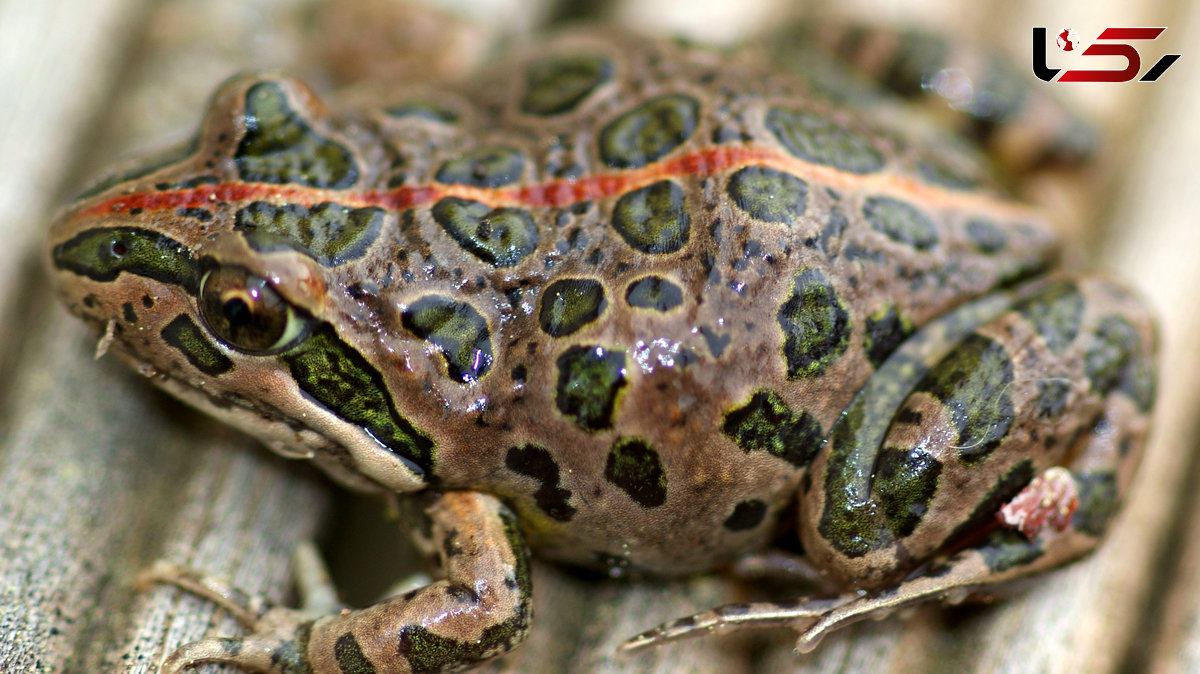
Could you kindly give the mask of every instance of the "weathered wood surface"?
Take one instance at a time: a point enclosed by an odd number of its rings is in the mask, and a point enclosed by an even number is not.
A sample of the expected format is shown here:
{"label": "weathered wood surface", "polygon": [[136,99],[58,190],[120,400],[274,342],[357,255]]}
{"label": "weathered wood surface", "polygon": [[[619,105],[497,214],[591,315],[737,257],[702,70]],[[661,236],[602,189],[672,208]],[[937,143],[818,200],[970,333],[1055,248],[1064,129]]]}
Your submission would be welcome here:
{"label": "weathered wood surface", "polygon": [[[138,571],[160,556],[229,576],[243,588],[283,600],[290,596],[288,554],[298,540],[323,533],[341,541],[343,497],[311,470],[271,457],[247,440],[167,401],[110,358],[92,362],[93,337],[53,303],[34,255],[45,223],[74,181],[140,141],[191,128],[209,91],[232,71],[311,60],[311,9],[297,0],[273,0],[250,6],[223,0],[182,0],[158,4],[120,0],[23,2],[0,0],[0,91],[16,98],[0,108],[0,309],[0,626],[0,672],[148,672],[174,645],[203,636],[237,634],[238,626],[211,605],[167,587],[136,591],[131,582]],[[787,634],[707,639],[668,647],[627,662],[611,657],[615,644],[650,625],[738,597],[736,586],[717,578],[626,584],[584,579],[547,565],[536,564],[535,627],[527,645],[491,666],[491,671],[900,672],[1027,672],[1195,671],[1200,668],[1200,581],[1200,528],[1197,524],[1196,402],[1200,394],[1200,270],[1199,179],[1194,168],[1200,133],[1192,119],[1200,104],[1200,66],[1189,46],[1200,42],[1200,12],[1196,3],[1140,4],[1134,17],[1119,2],[999,3],[986,6],[941,1],[849,7],[862,16],[932,21],[969,39],[989,35],[1008,44],[1016,59],[1028,59],[1029,26],[1073,26],[1083,34],[1108,25],[1168,25],[1163,51],[1182,52],[1184,57],[1159,84],[1108,86],[1073,92],[1117,140],[1103,164],[1094,222],[1079,245],[1098,253],[1093,266],[1131,280],[1163,314],[1163,372],[1156,432],[1134,492],[1105,547],[1089,560],[1031,583],[1022,594],[987,608],[921,608],[910,619],[863,623],[833,635],[809,657],[794,657]],[[704,3],[687,3],[684,23],[672,22],[671,3],[615,2],[614,15],[646,29],[717,25],[709,37],[725,38],[732,20],[703,21]],[[414,569],[370,546],[355,558],[333,560],[354,581],[364,570],[398,577]],[[549,11],[546,7],[497,2],[485,9],[511,33],[524,31]],[[752,2],[744,32],[769,24],[786,1]]]}

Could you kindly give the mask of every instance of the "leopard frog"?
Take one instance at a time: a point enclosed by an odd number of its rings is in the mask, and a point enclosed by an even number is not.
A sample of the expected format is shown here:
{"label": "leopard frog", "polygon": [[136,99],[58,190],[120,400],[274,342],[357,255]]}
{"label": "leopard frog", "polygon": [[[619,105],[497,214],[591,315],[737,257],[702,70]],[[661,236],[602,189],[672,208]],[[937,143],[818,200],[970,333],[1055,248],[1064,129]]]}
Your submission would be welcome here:
{"label": "leopard frog", "polygon": [[280,454],[309,459],[350,488],[418,495],[442,579],[363,609],[317,615],[281,608],[257,611],[197,572],[165,565],[156,576],[210,597],[243,618],[250,635],[189,643],[168,659],[164,672],[214,660],[268,672],[444,671],[479,662],[514,648],[531,629],[531,587],[527,552],[616,575],[697,573],[763,553],[784,533],[836,590],[832,596],[725,606],[650,630],[626,643],[627,651],[703,632],[774,626],[793,627],[805,652],[834,627],[917,602],[971,591],[1073,560],[1096,546],[1131,478],[1147,429],[1155,388],[1153,320],[1137,299],[1111,281],[1053,273],[1056,240],[1038,212],[1005,196],[977,155],[945,135],[909,134],[875,106],[772,64],[756,52],[722,53],[672,43],[586,33],[567,35],[502,60],[465,86],[399,85],[371,105],[326,106],[304,83],[273,73],[234,77],[215,93],[196,137],[171,152],[110,173],[65,208],[51,229],[46,257],[68,308],[105,334],[103,343],[170,393],[260,438]]}

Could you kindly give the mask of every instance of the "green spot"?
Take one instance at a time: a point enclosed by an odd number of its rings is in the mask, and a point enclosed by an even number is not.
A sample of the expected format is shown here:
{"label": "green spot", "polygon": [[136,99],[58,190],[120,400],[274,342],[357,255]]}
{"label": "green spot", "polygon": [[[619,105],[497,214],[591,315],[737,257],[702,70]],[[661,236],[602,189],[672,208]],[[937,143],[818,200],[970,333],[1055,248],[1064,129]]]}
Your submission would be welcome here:
{"label": "green spot", "polygon": [[626,301],[633,307],[648,309],[661,312],[669,311],[682,303],[683,299],[681,288],[668,280],[657,276],[648,276],[631,283],[626,292]]}
{"label": "green spot", "polygon": [[666,254],[675,252],[684,246],[688,239],[690,228],[690,220],[682,189],[672,181],[660,181],[621,196],[614,207],[613,226],[627,244],[639,251],[650,254]]}
{"label": "green spot", "polygon": [[524,157],[521,152],[513,148],[502,146],[488,146],[471,150],[442,164],[436,174],[436,180],[442,183],[467,185],[482,188],[494,188],[514,183],[521,178],[524,167]]}
{"label": "green spot", "polygon": [[435,466],[434,443],[397,412],[391,394],[387,389],[382,376],[363,356],[339,339],[333,329],[326,324],[314,331],[309,338],[280,357],[301,390],[345,421],[363,427],[373,438],[403,461],[407,468],[422,479],[431,475]]}
{"label": "green spot", "polygon": [[1101,320],[1094,334],[1090,336],[1084,358],[1085,372],[1091,383],[1092,390],[1103,396],[1116,389],[1127,375],[1127,371],[1134,354],[1141,352],[1141,339],[1135,327],[1127,320],[1118,316],[1107,316]]}
{"label": "green spot", "polygon": [[190,250],[182,244],[154,231],[129,227],[87,229],[69,240],[54,247],[52,257],[55,266],[100,282],[112,281],[123,271],[181,287],[194,293],[199,285],[196,267]]}
{"label": "green spot", "polygon": [[864,347],[870,361],[877,369],[895,349],[913,334],[914,326],[908,316],[901,314],[895,305],[889,305],[884,308],[876,311],[867,318],[866,325],[866,335]]}
{"label": "green spot", "polygon": [[859,444],[859,437],[866,435],[863,429],[869,427],[865,418],[866,406],[860,394],[834,423],[828,442],[831,449],[825,472],[825,502],[818,525],[819,534],[832,546],[848,557],[855,558],[890,545],[894,540],[891,530],[883,518],[877,503],[871,500],[869,491],[862,486],[868,485],[874,459],[855,451]]}
{"label": "green spot", "polygon": [[552,337],[563,337],[571,334],[600,317],[607,305],[603,285],[598,281],[590,279],[565,279],[556,281],[546,288],[541,300],[539,319],[542,330]]}
{"label": "green spot", "polygon": [[334,656],[338,666],[340,674],[375,674],[377,670],[366,657],[353,633],[348,631],[336,640],[334,647]]}
{"label": "green spot", "polygon": [[1037,382],[1038,393],[1037,397],[1036,408],[1038,418],[1054,418],[1060,416],[1066,409],[1072,387],[1072,382],[1062,379],[1042,379]]}
{"label": "green spot", "polygon": [[[936,492],[942,465],[933,455],[920,449],[886,447],[874,452],[863,452],[859,446],[866,437],[873,434],[866,415],[868,410],[860,395],[847,409],[835,424],[828,442],[830,448],[825,481],[825,505],[818,526],[819,532],[830,544],[848,557],[855,558],[890,546],[897,540],[912,534],[928,511],[930,501]],[[888,426],[890,416],[882,422]]]}
{"label": "green spot", "polygon": [[475,383],[488,372],[493,362],[493,354],[487,322],[470,304],[457,302],[445,296],[430,295],[418,299],[404,310],[401,317],[404,327],[438,347],[447,363],[448,374],[454,379],[463,383]]}
{"label": "green spot", "polygon": [[618,117],[602,130],[599,139],[599,147],[602,160],[608,167],[617,169],[638,168],[654,162],[670,153],[686,141],[696,129],[700,108],[699,103],[692,97],[681,94],[669,94],[653,98]]}
{"label": "green spot", "polygon": [[181,314],[161,330],[161,336],[168,345],[180,351],[191,365],[206,375],[215,376],[225,373],[233,368],[233,362],[227,357],[205,337],[203,331],[185,314]]}
{"label": "green spot", "polygon": [[1006,231],[987,220],[975,218],[967,222],[966,227],[967,236],[973,245],[982,253],[991,254],[998,252],[1006,248],[1008,244]]}
{"label": "green spot", "polygon": [[347,148],[316,133],[304,118],[291,108],[282,87],[276,82],[255,83],[246,93],[244,119],[246,130],[233,157],[241,178],[248,182],[294,183],[325,189],[342,189],[352,186],[358,180],[359,171],[353,156]]}
{"label": "green spot", "polygon": [[1051,350],[1060,353],[1064,352],[1078,335],[1084,311],[1084,299],[1074,282],[1065,280],[1052,283],[1014,305],[1014,309],[1021,315],[1034,324],[1038,333],[1042,335]]}
{"label": "green spot", "polygon": [[667,480],[657,452],[643,440],[635,438],[617,440],[609,451],[604,475],[608,481],[626,493],[633,501],[646,508],[661,507],[667,500]]}
{"label": "green spot", "polygon": [[726,415],[722,429],[723,433],[728,436],[745,452],[765,451],[799,468],[807,467],[815,456],[825,435],[816,419],[806,412],[793,413],[779,395],[772,391],[762,390],[754,393],[747,404],[732,410]]}
{"label": "green spot", "polygon": [[938,232],[936,226],[922,212],[912,205],[890,197],[875,196],[867,199],[862,208],[863,215],[872,227],[895,241],[919,250],[928,250],[938,243]]}
{"label": "green spot", "polygon": [[792,294],[780,309],[777,318],[785,336],[784,350],[789,379],[819,376],[847,349],[851,332],[850,317],[845,305],[823,273],[815,268],[799,271],[794,277]]}
{"label": "green spot", "polygon": [[793,175],[764,166],[747,166],[734,173],[728,184],[728,193],[738,206],[756,219],[787,224],[795,223],[805,213],[808,189],[806,183]]}
{"label": "green spot", "polygon": [[626,355],[624,351],[608,350],[598,346],[575,346],[566,350],[557,360],[559,372],[556,401],[559,410],[586,430],[597,430],[612,427],[612,417],[620,389],[626,385],[625,372]]}
{"label": "green spot", "polygon": [[1157,384],[1157,371],[1153,359],[1139,349],[1134,355],[1126,370],[1119,389],[1131,398],[1142,412],[1148,412],[1153,408],[1156,396]]}
{"label": "green spot", "polygon": [[825,117],[806,111],[772,107],[766,114],[765,125],[779,140],[790,153],[802,159],[830,166],[853,173],[864,174],[880,170],[884,164],[883,156],[873,145],[869,137],[848,129]]}
{"label": "green spot", "polygon": [[963,340],[960,345],[927,374],[917,388],[934,396],[944,404],[959,433],[956,444],[959,460],[968,465],[974,465],[986,458],[995,450],[1006,436],[1013,421],[1014,407],[1011,395],[1013,380],[1013,363],[1003,345],[976,332]]}
{"label": "green spot", "polygon": [[492,208],[484,203],[453,197],[447,197],[438,201],[432,208],[433,218],[458,244],[483,261],[498,267],[511,267],[535,250],[539,241],[539,231],[528,211],[512,208]]}
{"label": "green spot", "polygon": [[918,449],[908,450],[896,448],[884,448],[879,453],[875,469],[875,477],[872,485],[889,528],[896,537],[904,537],[911,534],[928,511],[929,503],[937,488],[942,464],[929,453]]}
{"label": "green spot", "polygon": [[1118,497],[1115,474],[1111,472],[1085,472],[1075,474],[1079,499],[1077,508],[1072,517],[1072,526],[1077,530],[1095,537],[1101,536],[1106,529],[1111,518],[1115,514],[1118,504]]}
{"label": "green spot", "polygon": [[412,100],[385,108],[385,114],[395,118],[411,118],[422,119],[449,125],[458,122],[459,114],[451,108],[430,101],[418,100]]}
{"label": "green spot", "polygon": [[1039,539],[1030,540],[1018,531],[1011,529],[998,529],[990,532],[985,540],[976,547],[990,570],[994,573],[999,573],[1030,564],[1045,554]]}
{"label": "green spot", "polygon": [[575,108],[595,90],[613,77],[614,67],[611,61],[599,55],[587,54],[568,54],[545,57],[531,64],[526,75],[526,90],[521,102],[521,110],[528,114],[545,116],[563,113]]}
{"label": "green spot", "polygon": [[927,182],[954,190],[969,190],[979,187],[979,182],[975,176],[965,174],[940,161],[932,159],[926,159],[918,162],[916,167],[918,175]]}
{"label": "green spot", "polygon": [[378,207],[351,208],[331,202],[324,202],[311,207],[293,204],[277,205],[268,202],[258,201],[238,210],[235,217],[235,229],[246,233],[247,242],[256,250],[265,253],[275,248],[279,237],[312,256],[324,266],[333,266],[361,257],[381,231],[385,213]]}

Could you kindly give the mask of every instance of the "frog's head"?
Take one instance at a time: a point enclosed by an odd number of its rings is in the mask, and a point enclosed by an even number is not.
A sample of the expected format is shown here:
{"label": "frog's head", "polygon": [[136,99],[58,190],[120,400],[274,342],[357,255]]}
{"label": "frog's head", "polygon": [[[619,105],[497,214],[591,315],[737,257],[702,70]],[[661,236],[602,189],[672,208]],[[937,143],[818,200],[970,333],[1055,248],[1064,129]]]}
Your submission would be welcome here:
{"label": "frog's head", "polygon": [[59,215],[49,235],[47,255],[59,292],[70,309],[105,333],[103,343],[175,395],[260,437],[281,454],[311,457],[336,477],[357,486],[409,490],[423,488],[433,471],[433,442],[397,411],[389,388],[403,368],[380,338],[379,317],[330,287],[348,287],[346,263],[360,258],[383,229],[384,209],[358,201],[380,178],[365,167],[373,149],[352,141],[326,116],[322,105],[302,83],[278,76],[241,76],[219,89],[197,137],[163,158],[122,168],[95,183]]}

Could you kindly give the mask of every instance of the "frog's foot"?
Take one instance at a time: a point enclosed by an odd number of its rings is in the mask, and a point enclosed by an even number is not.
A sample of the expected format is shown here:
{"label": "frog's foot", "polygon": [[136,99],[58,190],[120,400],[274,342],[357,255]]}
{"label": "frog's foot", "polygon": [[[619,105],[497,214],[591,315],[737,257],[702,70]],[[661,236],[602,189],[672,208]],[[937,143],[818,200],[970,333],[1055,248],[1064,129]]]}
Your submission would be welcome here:
{"label": "frog's foot", "polygon": [[632,654],[643,649],[686,638],[748,629],[788,627],[799,633],[795,649],[803,654],[814,650],[826,634],[866,618],[881,619],[898,610],[936,599],[956,604],[981,588],[1056,566],[1094,547],[1098,539],[1089,532],[1076,530],[1071,517],[1077,513],[1080,492],[1088,489],[1087,475],[1080,476],[1060,466],[1046,470],[1000,509],[996,516],[997,523],[983,539],[940,562],[932,564],[894,586],[866,592],[849,593],[833,598],[804,598],[787,602],[766,602],[727,605],[662,625],[632,638],[619,647],[621,654]]}
{"label": "frog's foot", "polygon": [[748,629],[775,628],[785,627],[800,629],[819,620],[844,605],[855,601],[857,595],[849,594],[834,598],[805,598],[784,602],[761,602],[726,605],[667,623],[642,633],[626,641],[618,647],[618,655],[633,655],[644,650],[678,640],[715,634],[722,634]]}
{"label": "frog's foot", "polygon": [[161,672],[174,674],[202,662],[226,663],[251,671],[278,674],[340,674],[353,671],[449,671],[490,659],[515,647],[527,633],[531,610],[531,586],[527,553],[514,515],[494,497],[470,492],[454,492],[435,497],[427,509],[446,578],[358,610],[327,611],[336,604],[317,557],[297,560],[301,576],[308,575],[313,587],[301,587],[308,605],[326,614],[275,607],[263,599],[247,595],[223,581],[162,561],[141,576],[140,581],[171,583],[220,605],[252,633],[246,638],[210,638],[182,646],[164,662]]}
{"label": "frog's foot", "polygon": [[727,605],[664,624],[634,637],[618,647],[621,654],[630,654],[669,642],[710,634],[721,634],[747,629],[777,628],[786,627],[799,632],[795,650],[804,653],[814,650],[826,634],[866,618],[882,619],[901,609],[935,599],[956,603],[978,588],[996,582],[995,554],[1006,554],[1016,563],[1011,569],[1026,568],[1021,562],[1022,556],[1035,558],[1038,567],[1049,566],[1062,560],[1046,558],[1038,555],[1041,545],[1012,530],[998,530],[986,543],[959,553],[943,564],[931,568],[892,587],[868,592],[847,593],[834,598],[805,598],[782,602],[762,602]]}

